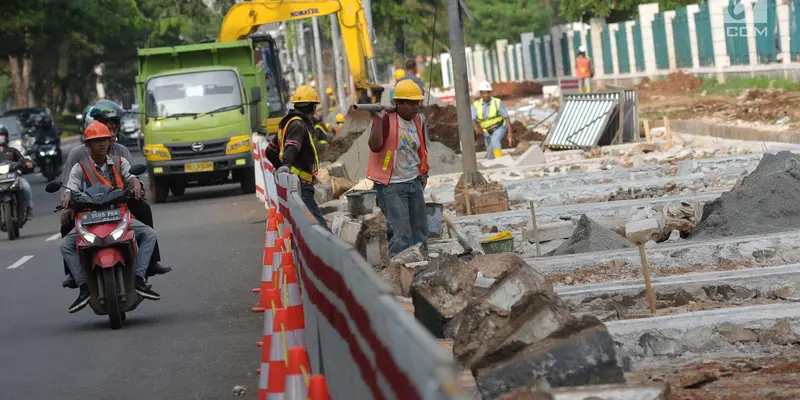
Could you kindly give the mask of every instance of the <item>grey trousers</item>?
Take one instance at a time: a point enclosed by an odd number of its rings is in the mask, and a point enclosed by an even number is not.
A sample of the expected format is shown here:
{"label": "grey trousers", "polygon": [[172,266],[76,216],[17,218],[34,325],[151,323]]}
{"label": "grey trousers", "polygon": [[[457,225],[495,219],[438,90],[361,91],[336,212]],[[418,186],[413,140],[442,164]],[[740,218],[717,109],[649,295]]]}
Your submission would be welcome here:
{"label": "grey trousers", "polygon": [[[156,242],[156,235],[153,229],[139,221],[134,219],[131,224],[131,228],[133,231],[137,242],[138,250],[137,256],[135,262],[135,267],[136,275],[145,278],[148,267]],[[79,286],[86,282],[86,278],[82,267],[79,258],[76,245],[77,237],[77,233],[74,229],[61,240],[61,252],[69,268],[72,275]]]}

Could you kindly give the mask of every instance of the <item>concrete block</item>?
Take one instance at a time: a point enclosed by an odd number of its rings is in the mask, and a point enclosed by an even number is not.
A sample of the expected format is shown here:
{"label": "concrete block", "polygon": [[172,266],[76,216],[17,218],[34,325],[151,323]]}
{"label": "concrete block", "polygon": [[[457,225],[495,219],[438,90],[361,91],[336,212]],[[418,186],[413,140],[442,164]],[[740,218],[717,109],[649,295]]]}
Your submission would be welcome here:
{"label": "concrete block", "polygon": [[345,217],[340,233],[338,235],[342,240],[354,246],[357,243],[362,226],[362,221],[356,219]]}
{"label": "concrete block", "polygon": [[423,261],[425,260],[425,257],[423,249],[422,244],[416,244],[402,251],[392,258],[392,264],[405,264]]}
{"label": "concrete block", "polygon": [[424,269],[428,265],[428,261],[422,261],[418,262],[414,262],[406,264],[395,264],[394,266],[399,269],[399,275],[402,295],[407,297],[410,295],[411,287],[415,273],[420,270]]}
{"label": "concrete block", "polygon": [[[540,242],[544,242],[559,239],[567,239],[571,237],[575,228],[574,222],[569,221],[564,222],[558,222],[538,225],[538,238]],[[535,243],[535,237],[533,227],[527,227],[523,229],[523,238],[531,243]]]}
{"label": "concrete block", "polygon": [[314,184],[315,192],[315,200],[317,204],[323,204],[333,200],[333,190],[332,185],[328,184]]}
{"label": "concrete block", "polygon": [[415,309],[415,316],[436,338],[444,338],[444,326],[454,317],[465,308],[472,297],[471,293],[477,276],[477,271],[461,260],[452,255],[444,255],[439,258],[428,263],[427,267],[415,273],[410,292]]}
{"label": "concrete block", "polygon": [[527,166],[540,164],[544,164],[546,160],[544,153],[539,145],[534,145],[529,148],[521,155],[518,158],[515,162],[514,166]]}
{"label": "concrete block", "polygon": [[[513,355],[507,359],[474,371],[479,389],[484,398],[496,398],[517,388],[534,383],[544,378],[551,387],[559,387],[609,383],[623,384],[625,380],[623,370],[617,364],[616,354],[612,337],[602,324],[594,318],[595,324],[585,319],[573,326],[568,327],[563,334],[553,335],[553,339],[539,346],[529,346]],[[578,327],[582,324],[584,328],[575,333],[567,331]]]}
{"label": "concrete block", "polygon": [[345,178],[339,177],[331,177],[332,195],[334,199],[338,199],[342,197],[348,191],[354,187],[354,183],[350,181]]}
{"label": "concrete block", "polygon": [[365,258],[367,262],[371,265],[379,265],[383,262],[382,245],[382,238],[375,236],[370,238],[369,238],[365,246]]}
{"label": "concrete block", "polygon": [[643,244],[660,236],[661,232],[661,226],[658,219],[652,218],[647,219],[631,221],[625,225],[626,235],[627,239],[636,244]]}
{"label": "concrete block", "polygon": [[482,168],[492,168],[496,167],[505,168],[512,167],[515,165],[515,161],[511,155],[503,155],[502,157],[494,159],[488,160],[490,159],[478,159],[478,162]]}

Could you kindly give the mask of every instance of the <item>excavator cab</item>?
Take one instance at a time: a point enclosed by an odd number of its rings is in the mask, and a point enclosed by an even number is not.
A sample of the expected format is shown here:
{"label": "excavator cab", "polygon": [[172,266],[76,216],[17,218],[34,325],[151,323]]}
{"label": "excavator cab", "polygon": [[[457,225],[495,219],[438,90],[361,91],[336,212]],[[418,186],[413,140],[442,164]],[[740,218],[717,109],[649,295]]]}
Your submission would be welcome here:
{"label": "excavator cab", "polygon": [[264,71],[266,80],[266,97],[269,107],[269,115],[267,119],[267,131],[271,134],[277,133],[279,120],[286,114],[288,101],[290,96],[282,71],[279,55],[279,51],[275,41],[269,34],[258,32],[250,35],[256,55],[256,64],[262,66]]}

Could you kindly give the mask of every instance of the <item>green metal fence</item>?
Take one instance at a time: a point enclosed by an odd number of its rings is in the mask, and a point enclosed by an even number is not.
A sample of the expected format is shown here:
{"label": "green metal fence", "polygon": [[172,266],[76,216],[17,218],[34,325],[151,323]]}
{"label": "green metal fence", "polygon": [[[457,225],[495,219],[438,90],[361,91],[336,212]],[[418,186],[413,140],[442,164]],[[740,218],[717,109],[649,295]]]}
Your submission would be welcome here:
{"label": "green metal fence", "polygon": [[[789,17],[790,27],[789,31],[790,39],[790,52],[791,60],[797,60],[800,59],[800,0],[789,0]],[[790,60],[784,60],[784,62],[789,62]]]}
{"label": "green metal fence", "polygon": [[541,76],[545,78],[549,77],[549,69],[547,68],[546,57],[546,50],[545,39],[541,37],[539,47],[539,53],[542,67]]}
{"label": "green metal fence", "polygon": [[496,60],[497,54],[495,50],[490,51],[490,63],[491,81],[493,82],[497,82],[496,70],[495,65],[496,67]]}
{"label": "green metal fence", "polygon": [[708,4],[704,3],[699,5],[699,11],[694,15],[697,47],[699,66],[703,67],[714,66],[714,53],[712,35],[711,24]]}
{"label": "green metal fence", "polygon": [[618,67],[618,73],[630,73],[630,62],[628,45],[627,34],[627,27],[626,23],[622,22],[617,24],[619,29],[615,33]]}
{"label": "green metal fence", "polygon": [[641,27],[637,19],[631,28],[631,32],[633,45],[634,60],[636,71],[640,72],[645,70],[645,65],[643,45]]}
{"label": "green metal fence", "polygon": [[573,75],[570,61],[572,57],[569,50],[569,41],[568,36],[566,32],[562,33],[560,42],[562,59],[562,68],[564,76],[569,76]]}
{"label": "green metal fence", "polygon": [[780,34],[777,22],[776,4],[776,0],[758,0],[753,6],[756,50],[759,63],[766,64],[775,62],[780,51]]}
{"label": "green metal fence", "polygon": [[656,67],[659,69],[669,69],[669,57],[667,40],[664,16],[663,13],[659,13],[654,16],[652,23],[652,29],[655,55]]}
{"label": "green metal fence", "polygon": [[614,73],[613,62],[613,56],[611,48],[610,28],[607,24],[603,29],[601,33],[601,43],[603,66],[604,73],[610,75]]}
{"label": "green metal fence", "polygon": [[591,60],[594,57],[592,43],[591,29],[587,29],[585,36],[586,38],[586,46],[588,55]]}
{"label": "green metal fence", "polygon": [[538,68],[538,63],[536,47],[535,41],[531,40],[529,43],[528,50],[530,57],[531,72],[534,79],[540,78]]}
{"label": "green metal fence", "polygon": [[731,65],[749,65],[750,63],[748,42],[747,37],[750,32],[747,28],[744,11],[741,7],[737,10],[736,6],[739,2],[736,0],[730,0],[728,6],[723,11],[724,15],[729,15],[724,24],[726,44],[726,51],[729,56]]}
{"label": "green metal fence", "polygon": [[552,77],[557,77],[556,70],[556,66],[554,49],[554,45],[552,37],[551,37],[549,48],[551,64],[551,71],[553,71]]}
{"label": "green metal fence", "polygon": [[689,32],[689,23],[687,9],[685,8],[679,8],[675,10],[675,16],[672,20],[672,29],[676,66],[678,68],[692,68],[693,66],[691,47],[691,40]]}
{"label": "green metal fence", "polygon": [[517,46],[513,44],[512,48],[512,52],[513,58],[512,56],[513,66],[513,79],[509,80],[519,81],[521,77],[520,77],[518,65]]}
{"label": "green metal fence", "polygon": [[573,39],[573,47],[575,55],[577,55],[577,53],[582,43],[580,32],[578,31],[579,32],[574,32]]}

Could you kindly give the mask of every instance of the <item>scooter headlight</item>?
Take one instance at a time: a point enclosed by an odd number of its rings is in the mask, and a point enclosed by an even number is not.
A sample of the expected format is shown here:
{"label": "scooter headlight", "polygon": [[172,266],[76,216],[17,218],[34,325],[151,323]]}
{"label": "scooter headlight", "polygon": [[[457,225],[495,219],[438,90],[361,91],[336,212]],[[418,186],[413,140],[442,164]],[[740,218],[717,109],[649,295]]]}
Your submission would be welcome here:
{"label": "scooter headlight", "polygon": [[76,225],[76,227],[80,235],[90,244],[95,244],[98,238],[93,234],[84,228],[82,223],[79,219]]}
{"label": "scooter headlight", "polygon": [[111,236],[114,241],[118,241],[122,236],[129,222],[129,213],[125,213],[119,225],[112,232],[110,236]]}

